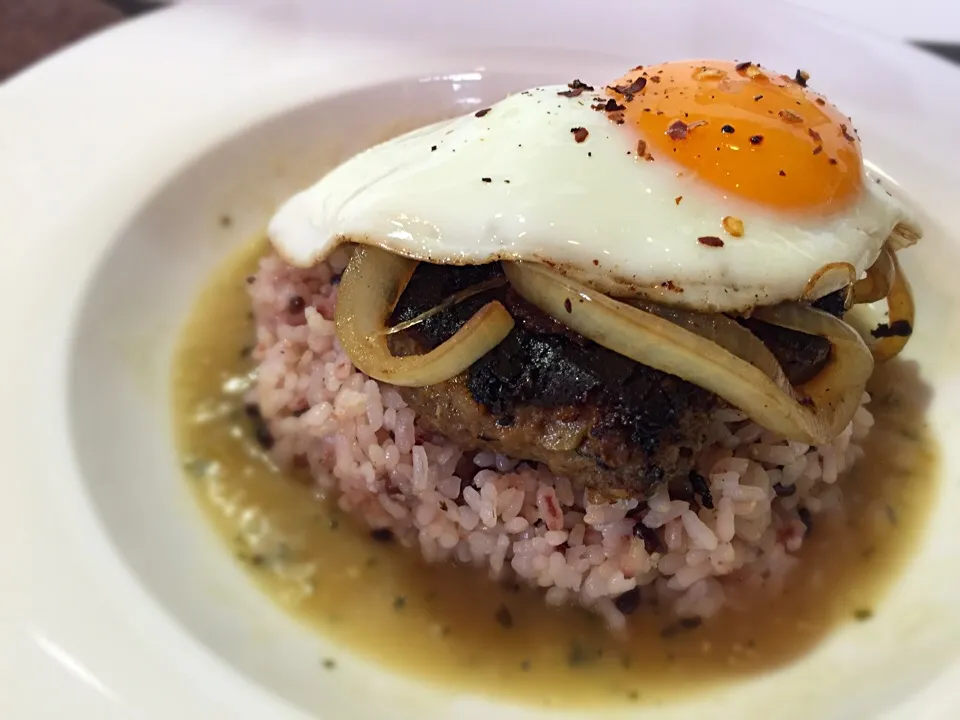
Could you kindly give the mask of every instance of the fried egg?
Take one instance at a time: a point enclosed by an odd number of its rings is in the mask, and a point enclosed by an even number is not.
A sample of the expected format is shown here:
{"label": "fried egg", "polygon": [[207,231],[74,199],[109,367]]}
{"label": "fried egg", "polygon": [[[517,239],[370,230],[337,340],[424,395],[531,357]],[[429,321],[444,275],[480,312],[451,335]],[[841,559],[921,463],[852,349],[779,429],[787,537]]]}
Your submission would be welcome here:
{"label": "fried egg", "polygon": [[413,131],[359,153],[283,204],[269,225],[269,235],[278,252],[292,265],[311,266],[344,242],[372,244],[414,259],[442,264],[479,264],[505,260],[540,262],[602,292],[713,312],[742,312],[754,306],[814,297],[838,288],[837,284],[810,285],[826,267],[841,267],[857,278],[874,262],[891,233],[919,234],[910,209],[889,194],[864,166],[859,139],[849,118],[807,87],[804,73],[788,78],[751,63],[692,61],[639,67],[607,85],[593,87],[580,82],[525,90],[482,110]]}

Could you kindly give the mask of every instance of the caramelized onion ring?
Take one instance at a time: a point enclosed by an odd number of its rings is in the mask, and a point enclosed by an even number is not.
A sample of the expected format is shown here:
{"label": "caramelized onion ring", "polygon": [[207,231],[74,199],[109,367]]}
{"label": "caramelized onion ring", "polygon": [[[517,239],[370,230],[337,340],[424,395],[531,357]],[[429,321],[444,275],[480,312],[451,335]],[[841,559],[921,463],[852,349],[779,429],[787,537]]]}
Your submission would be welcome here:
{"label": "caramelized onion ring", "polygon": [[639,301],[631,301],[630,304],[646,312],[652,313],[719,345],[732,354],[758,368],[768,377],[775,381],[782,376],[782,369],[776,358],[758,337],[736,321],[720,313],[701,313]]}
{"label": "caramelized onion ring", "polygon": [[817,270],[807,283],[802,296],[803,300],[812,302],[829,294],[853,284],[856,279],[856,269],[848,262],[835,262],[826,264]]}
{"label": "caramelized onion ring", "polygon": [[914,325],[915,309],[912,291],[906,276],[901,267],[895,253],[889,252],[892,268],[892,281],[885,301],[887,308],[887,328],[900,330],[901,334],[877,338],[872,334],[877,328],[875,309],[866,304],[855,306],[848,314],[848,320],[860,334],[870,349],[876,362],[884,362],[897,356],[904,348],[913,332]]}
{"label": "caramelized onion ring", "polygon": [[859,304],[877,302],[888,295],[895,275],[893,253],[889,249],[884,248],[872,266],[867,270],[864,278],[857,281],[853,286],[854,304]]}
{"label": "caramelized onion ring", "polygon": [[851,420],[860,403],[866,383],[873,369],[872,357],[857,333],[841,321],[811,307],[797,305],[769,309],[757,315],[763,321],[819,335],[832,342],[830,363],[817,377],[799,388],[800,397],[780,370],[772,377],[713,342],[657,316],[612,299],[536,264],[503,262],[504,269],[514,288],[525,298],[579,334],[633,360],[681,378],[709,390],[743,411],[758,424],[787,438],[813,445],[833,441]]}
{"label": "caramelized onion ring", "polygon": [[891,326],[895,324],[904,324],[910,329],[907,334],[882,338],[872,350],[876,362],[884,362],[898,355],[904,348],[913,332],[915,317],[915,307],[911,288],[895,254],[891,254],[893,265],[893,281],[886,299],[888,307],[888,322]]}
{"label": "caramelized onion ring", "polygon": [[892,251],[896,252],[902,249],[912,246],[922,238],[922,230],[911,222],[899,222],[894,227],[886,244]]}
{"label": "caramelized onion ring", "polygon": [[401,357],[394,356],[387,345],[385,325],[416,268],[417,262],[375,247],[358,245],[341,279],[335,313],[337,335],[341,344],[357,368],[374,379],[400,386],[423,386],[441,383],[459,374],[500,343],[514,327],[514,320],[500,302],[493,301],[484,306],[448,340],[425,354]]}

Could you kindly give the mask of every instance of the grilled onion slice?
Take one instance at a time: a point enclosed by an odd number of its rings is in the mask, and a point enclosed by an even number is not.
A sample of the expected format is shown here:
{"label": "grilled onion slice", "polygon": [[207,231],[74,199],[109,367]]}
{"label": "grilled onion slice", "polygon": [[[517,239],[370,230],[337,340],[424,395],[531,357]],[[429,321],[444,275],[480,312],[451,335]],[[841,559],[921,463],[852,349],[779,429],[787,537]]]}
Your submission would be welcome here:
{"label": "grilled onion slice", "polygon": [[755,316],[766,322],[822,336],[831,342],[831,356],[827,367],[812,380],[797,388],[791,387],[779,366],[772,377],[713,341],[648,312],[614,300],[537,264],[504,262],[503,267],[514,288],[529,301],[576,332],[601,345],[638,362],[679,377],[712,392],[746,413],[753,421],[789,439],[812,444],[831,442],[848,425],[859,405],[874,364],[871,356],[858,333],[837,318],[807,306],[795,305],[764,309]]}
{"label": "grilled onion slice", "polygon": [[808,280],[802,298],[805,301],[811,302],[851,285],[856,281],[856,270],[852,264],[845,262],[836,262],[824,265]]}
{"label": "grilled onion slice", "polygon": [[901,267],[895,253],[889,252],[892,279],[885,300],[887,315],[885,326],[887,334],[880,332],[877,321],[879,314],[878,308],[865,303],[857,305],[848,312],[846,318],[860,334],[870,349],[876,362],[884,362],[897,356],[904,348],[913,332],[915,309],[912,291],[906,276]]}
{"label": "grilled onion slice", "polygon": [[759,369],[768,377],[775,381],[783,375],[780,364],[764,343],[752,332],[729,317],[721,313],[702,313],[640,301],[631,301],[631,305],[641,310],[656,315],[717,344],[732,354]]}
{"label": "grilled onion slice", "polygon": [[894,265],[894,254],[889,248],[884,248],[874,263],[866,272],[865,277],[857,281],[853,286],[854,304],[859,304],[876,302],[887,296],[890,291],[895,274]]}
{"label": "grilled onion slice", "polygon": [[448,340],[425,354],[401,357],[394,356],[388,348],[386,323],[410,279],[418,263],[376,247],[358,245],[341,279],[335,313],[337,335],[342,346],[356,367],[374,379],[400,386],[424,386],[440,383],[455,377],[500,343],[514,327],[514,320],[500,302],[492,301],[483,307]]}

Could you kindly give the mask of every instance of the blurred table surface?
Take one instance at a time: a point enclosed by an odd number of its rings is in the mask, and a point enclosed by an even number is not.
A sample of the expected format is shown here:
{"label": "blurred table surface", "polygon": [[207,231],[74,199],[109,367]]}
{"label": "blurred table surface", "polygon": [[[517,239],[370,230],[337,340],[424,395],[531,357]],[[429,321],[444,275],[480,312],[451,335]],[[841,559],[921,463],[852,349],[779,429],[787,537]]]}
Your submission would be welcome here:
{"label": "blurred table surface", "polygon": [[[0,0],[0,81],[56,50],[97,30],[159,7],[162,3],[155,0]],[[911,41],[960,64],[960,26],[955,36],[945,35],[951,40],[955,38],[956,42],[943,41],[944,32],[937,32],[937,42],[927,42],[924,37],[909,37]],[[942,2],[946,12],[948,0],[925,0],[935,11],[937,3]],[[820,11],[813,0],[803,0],[799,3]],[[900,0],[905,6],[909,0]]]}

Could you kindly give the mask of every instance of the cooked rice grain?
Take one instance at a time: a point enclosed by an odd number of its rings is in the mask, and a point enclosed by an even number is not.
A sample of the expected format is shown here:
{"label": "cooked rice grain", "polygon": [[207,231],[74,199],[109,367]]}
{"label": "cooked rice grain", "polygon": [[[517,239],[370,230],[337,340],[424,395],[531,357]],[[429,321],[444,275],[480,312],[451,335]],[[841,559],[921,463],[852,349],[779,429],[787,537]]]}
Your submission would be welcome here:
{"label": "cooked rice grain", "polygon": [[474,453],[472,477],[456,476],[464,452],[443,438],[418,432],[414,413],[394,389],[371,380],[354,368],[335,337],[336,278],[346,265],[347,256],[340,252],[310,270],[291,268],[275,255],[263,259],[250,289],[256,323],[257,381],[247,400],[257,403],[275,441],[270,453],[282,467],[307,463],[319,489],[334,494],[341,509],[358,516],[374,529],[389,529],[405,546],[418,547],[429,562],[452,560],[484,567],[496,579],[511,574],[545,590],[546,603],[579,602],[601,614],[612,628],[621,627],[626,619],[613,600],[635,588],[669,606],[680,617],[710,617],[722,607],[734,582],[756,590],[779,591],[807,532],[799,512],[840,511],[843,497],[834,482],[862,453],[856,444],[874,423],[868,409],[861,407],[850,426],[830,445],[813,447],[780,439],[730,408],[714,413],[708,445],[698,461],[698,470],[708,481],[715,509],[671,498],[665,486],[648,499],[648,508],[637,514],[638,500],[596,503],[544,467],[488,452]]}

